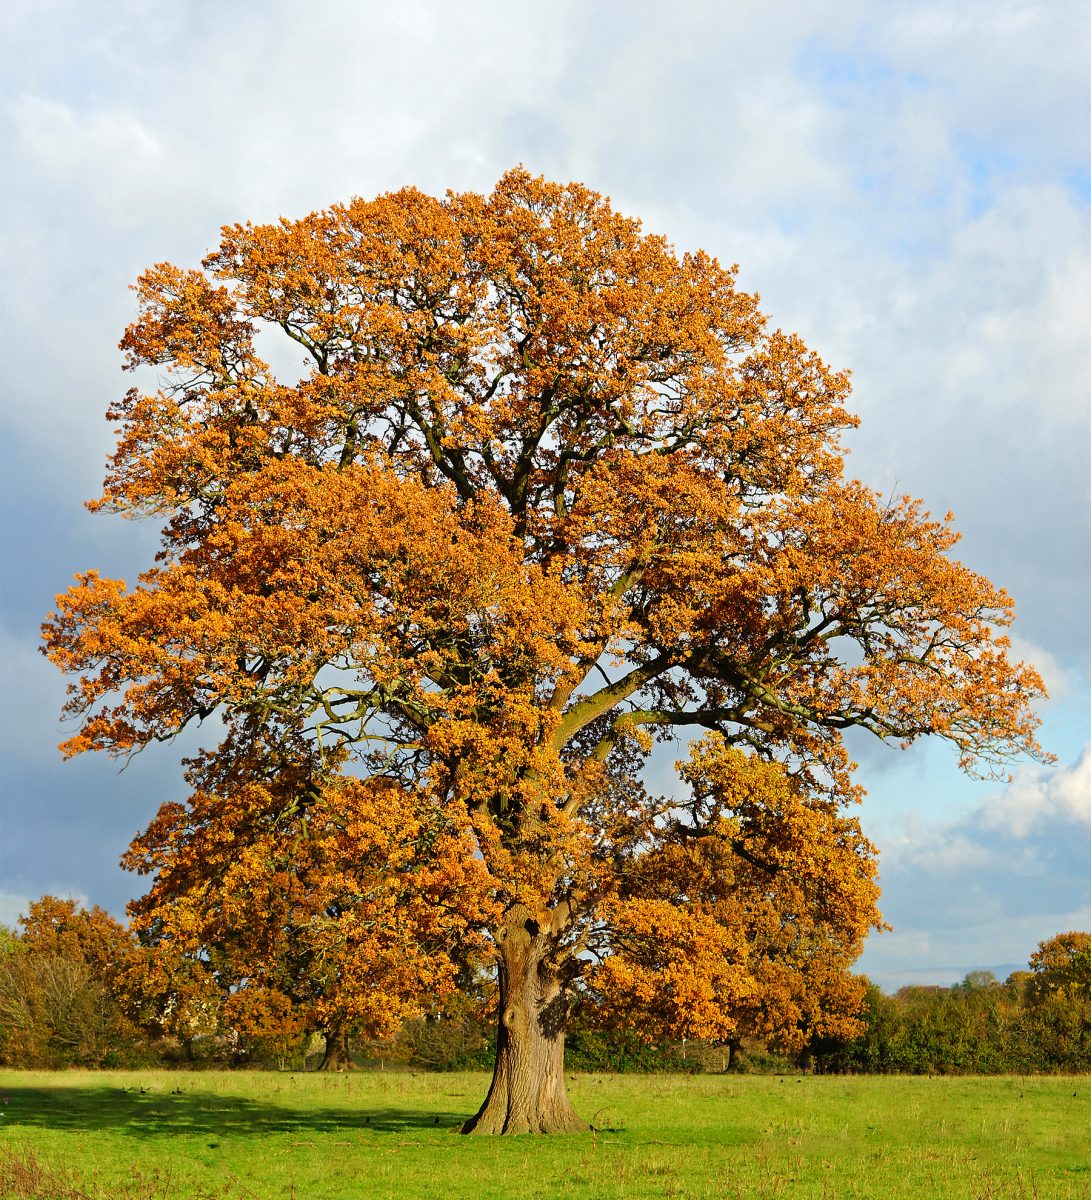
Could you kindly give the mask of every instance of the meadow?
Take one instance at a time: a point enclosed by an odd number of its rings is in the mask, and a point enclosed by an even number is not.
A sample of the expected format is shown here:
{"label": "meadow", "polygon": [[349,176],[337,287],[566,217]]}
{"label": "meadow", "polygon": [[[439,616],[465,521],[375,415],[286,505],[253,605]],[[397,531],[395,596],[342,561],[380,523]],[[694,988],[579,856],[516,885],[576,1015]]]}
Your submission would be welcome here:
{"label": "meadow", "polygon": [[440,1197],[506,1200],[573,1198],[844,1198],[1047,1199],[1091,1196],[1091,1076],[997,1077],[574,1075],[569,1085],[574,1104],[597,1128],[585,1134],[539,1138],[464,1138],[456,1130],[484,1096],[488,1079],[481,1074],[210,1072],[0,1072],[0,1194],[7,1200],[385,1200]]}

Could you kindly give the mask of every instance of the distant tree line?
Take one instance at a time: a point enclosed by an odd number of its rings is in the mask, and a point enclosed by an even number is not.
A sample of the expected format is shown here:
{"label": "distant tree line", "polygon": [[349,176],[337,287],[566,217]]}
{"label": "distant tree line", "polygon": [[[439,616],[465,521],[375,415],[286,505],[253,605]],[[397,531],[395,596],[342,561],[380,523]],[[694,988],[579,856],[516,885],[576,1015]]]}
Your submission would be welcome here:
{"label": "distant tree line", "polygon": [[[161,1065],[380,1067],[410,1066],[427,1070],[489,1069],[495,1053],[495,985],[487,975],[470,978],[442,1006],[402,1022],[396,1034],[379,1039],[358,1028],[323,1037],[285,1004],[242,997],[240,990],[218,993],[175,969],[103,909],[47,895],[31,904],[17,931],[0,926],[0,1065],[31,1068],[106,1067]],[[861,977],[853,977],[859,1009],[840,1023],[841,1036],[809,1031],[805,1019],[774,1028],[754,1021],[729,1042],[694,1040],[649,1042],[645,1030],[627,1027],[623,1014],[605,1010],[588,994],[576,1008],[568,1040],[567,1069],[594,1071],[787,1071],[804,1069],[830,1073],[999,1073],[1082,1072],[1091,1070],[1091,933],[1073,931],[1042,941],[1025,971],[1014,972],[1003,984],[988,972],[973,972],[954,988],[908,987],[890,997]]]}
{"label": "distant tree line", "polygon": [[908,987],[889,997],[872,985],[865,999],[865,1033],[841,1045],[817,1048],[816,1060],[822,1070],[868,1073],[1022,1073],[1091,1071],[1091,933],[1073,931],[1060,934],[1041,943],[1030,959],[1030,970],[1013,972],[1003,984],[989,972],[972,972],[954,988]]}

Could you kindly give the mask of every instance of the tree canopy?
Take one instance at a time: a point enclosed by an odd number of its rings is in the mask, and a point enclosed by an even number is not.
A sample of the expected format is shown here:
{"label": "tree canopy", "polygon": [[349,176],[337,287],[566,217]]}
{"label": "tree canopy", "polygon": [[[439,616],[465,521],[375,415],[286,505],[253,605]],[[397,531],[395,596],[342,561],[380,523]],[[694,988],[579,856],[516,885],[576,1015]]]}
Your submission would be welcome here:
{"label": "tree canopy", "polygon": [[467,832],[442,823],[437,812],[390,779],[343,778],[316,791],[305,806],[296,802],[311,783],[259,742],[251,745],[245,770],[236,759],[214,789],[206,775],[186,804],[165,804],[145,833],[135,839],[123,861],[130,869],[157,874],[149,893],[130,906],[134,927],[146,951],[130,985],[144,999],[145,1021],[165,1029],[189,1026],[206,1011],[217,1011],[234,1032],[254,1036],[319,1031],[328,1037],[330,1067],[346,1065],[348,1034],[390,1038],[426,995],[436,1005],[452,996],[467,965],[480,959],[485,945],[479,932],[496,913],[481,910],[487,896],[484,867],[474,856]]}
{"label": "tree canopy", "polygon": [[[844,475],[840,436],[856,422],[845,407],[850,384],[794,336],[771,328],[735,274],[704,252],[680,254],[581,184],[558,185],[514,169],[487,196],[454,192],[439,200],[411,188],[269,225],[230,225],[199,271],[159,263],[138,280],[139,314],[121,342],[131,369],[154,368],[157,387],[132,389],[109,411],[119,434],[97,509],[160,522],[161,552],[133,587],[90,571],[78,577],[44,625],[48,655],[75,678],[66,711],[79,725],[62,749],[126,755],[216,715],[223,739],[189,764],[194,799],[163,817],[138,853],[170,893],[177,863],[200,841],[256,827],[247,806],[298,832],[315,813],[314,837],[339,839],[348,863],[369,805],[430,880],[419,896],[458,895],[459,918],[495,949],[500,979],[500,1043],[494,1088],[472,1127],[484,1131],[576,1128],[560,1070],[566,998],[575,985],[645,1007],[660,1025],[729,1037],[743,1005],[758,1003],[757,963],[850,962],[877,916],[873,850],[843,807],[858,798],[842,734],[855,726],[904,745],[931,734],[954,744],[964,769],[989,773],[1036,747],[1031,703],[1042,690],[1037,673],[1007,656],[1008,595],[949,556],[957,534],[910,498],[886,499]],[[640,775],[656,743],[699,736],[681,767],[681,793],[653,796]],[[273,334],[300,348],[302,373],[274,372],[259,352]],[[381,888],[356,892],[365,924],[384,906]],[[410,970],[388,992],[408,996],[422,981]],[[227,863],[199,886],[223,887]]]}

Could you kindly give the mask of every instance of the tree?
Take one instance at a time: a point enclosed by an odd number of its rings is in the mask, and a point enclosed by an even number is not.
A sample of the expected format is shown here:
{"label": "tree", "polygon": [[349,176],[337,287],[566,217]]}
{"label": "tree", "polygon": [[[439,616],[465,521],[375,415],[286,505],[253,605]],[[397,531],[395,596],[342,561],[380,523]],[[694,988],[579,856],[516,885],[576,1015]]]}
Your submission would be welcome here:
{"label": "tree", "polygon": [[62,898],[46,895],[29,904],[25,915],[19,919],[23,927],[22,944],[28,952],[82,961],[110,986],[114,985],[136,947],[133,935],[126,927],[98,905],[87,908],[73,898]]}
{"label": "tree", "polygon": [[464,832],[438,823],[435,809],[414,809],[414,798],[391,779],[341,778],[300,804],[312,782],[305,746],[291,758],[253,741],[228,758],[209,759],[191,773],[197,786],[187,805],[165,805],[147,831],[135,840],[123,862],[132,870],[158,873],[149,893],[131,906],[135,926],[153,966],[141,975],[160,1012],[185,1012],[185,996],[213,989],[221,1022],[239,1035],[269,1039],[320,1031],[326,1036],[325,1070],[350,1067],[349,1033],[375,1038],[393,1037],[405,1017],[420,1015],[422,996],[435,1005],[453,994],[461,965],[458,954],[482,953],[481,937],[474,932],[490,919],[486,874]]}
{"label": "tree", "polygon": [[23,949],[22,941],[16,932],[8,926],[0,924],[0,965],[12,955],[18,953]]}
{"label": "tree", "polygon": [[1031,975],[1026,986],[1026,1001],[1023,1025],[1026,1045],[1033,1048],[1034,1065],[1052,1070],[1086,1070],[1091,1060],[1091,931],[1067,931],[1042,941],[1030,958]]}
{"label": "tree", "polygon": [[20,918],[23,935],[10,941],[0,961],[0,1060],[20,1066],[100,1066],[137,1051],[138,1033],[123,1010],[117,987],[134,949],[133,939],[123,925],[98,906],[86,909],[72,899],[62,899],[47,895],[29,905],[26,915]]}
{"label": "tree", "polygon": [[588,945],[599,963],[586,977],[602,1017],[612,1025],[629,1025],[633,1010],[641,1013],[637,1032],[649,1041],[678,1036],[737,1043],[743,1036],[757,1038],[786,1053],[798,1053],[811,1037],[851,1037],[863,1029],[858,1020],[868,982],[848,975],[847,968],[859,956],[864,936],[877,920],[874,852],[855,821],[839,813],[835,805],[809,802],[778,764],[757,762],[715,740],[697,749],[681,775],[695,781],[696,803],[717,805],[732,815],[710,821],[711,810],[659,831],[633,858],[608,905],[608,920]]}
{"label": "tree", "polygon": [[1070,931],[1056,935],[1040,943],[1028,962],[1031,969],[1030,990],[1034,999],[1041,1000],[1053,995],[1064,995],[1076,1000],[1091,1002],[1091,932]]}
{"label": "tree", "polygon": [[967,973],[959,984],[953,985],[958,989],[969,991],[998,988],[1001,984],[995,973],[987,969],[975,969]]}
{"label": "tree", "polygon": [[[903,744],[930,733],[955,744],[964,768],[989,771],[1036,747],[1030,703],[1042,690],[1034,669],[1010,661],[998,629],[1012,618],[1007,594],[948,557],[957,535],[909,498],[888,501],[844,476],[839,435],[855,423],[844,407],[849,385],[792,335],[769,329],[753,298],[707,253],[678,254],[580,184],[557,185],[513,169],[488,197],[451,193],[442,201],[410,189],[268,226],[230,225],[200,271],[159,264],[139,278],[140,314],[122,340],[129,367],[156,370],[153,390],[132,389],[109,410],[120,431],[101,497],[90,507],[161,522],[161,553],[133,587],[91,571],[79,576],[43,626],[48,656],[75,677],[66,713],[80,722],[64,753],[101,749],[122,757],[216,714],[226,728],[222,745],[190,766],[195,788],[214,794],[225,770],[239,788],[254,768],[240,748],[306,745],[311,779],[287,807],[336,802],[348,779],[392,780],[413,813],[427,809],[487,870],[500,995],[497,1062],[489,1097],[467,1129],[483,1132],[585,1128],[564,1094],[563,1037],[568,1000],[591,961],[589,952],[686,941],[694,958],[629,988],[629,1000],[689,1022],[677,994],[704,995],[709,1022],[741,984],[745,937],[699,896],[640,897],[632,880],[654,880],[667,856],[704,842],[769,875],[817,880],[819,860],[841,873],[821,881],[822,903],[856,934],[875,921],[870,859],[854,819],[833,814],[858,797],[841,735],[854,726]],[[632,783],[656,741],[703,733],[684,770],[692,799],[654,798]],[[302,378],[278,378],[258,354],[257,333],[283,334],[307,356]],[[749,773],[796,832],[778,841],[778,811],[742,811]],[[625,989],[626,973],[605,961],[598,981]]]}

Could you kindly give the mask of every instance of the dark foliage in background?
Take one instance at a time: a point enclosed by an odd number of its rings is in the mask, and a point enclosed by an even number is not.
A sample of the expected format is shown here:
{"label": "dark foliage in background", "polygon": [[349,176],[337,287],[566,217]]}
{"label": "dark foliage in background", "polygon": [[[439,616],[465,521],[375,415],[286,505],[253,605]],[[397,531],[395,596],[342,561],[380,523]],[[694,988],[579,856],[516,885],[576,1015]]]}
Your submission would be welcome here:
{"label": "dark foliage in background", "polygon": [[[987,972],[973,972],[954,988],[912,987],[890,996],[871,984],[864,999],[864,1032],[850,1040],[812,1038],[801,1052],[788,1054],[776,1045],[743,1036],[730,1045],[697,1040],[650,1045],[627,1027],[606,1028],[588,1001],[576,1010],[567,1042],[567,1070],[594,1072],[756,1072],[810,1070],[826,1073],[1062,1073],[1091,1071],[1091,933],[1067,932],[1041,943],[1026,971],[1015,972],[1004,984]],[[191,1039],[161,1036],[161,1030],[144,1025],[130,987],[136,940],[101,909],[82,910],[75,902],[44,897],[32,905],[19,933],[0,926],[0,1065],[26,1068],[115,1067],[144,1065],[288,1068],[316,1067],[322,1058],[321,1037],[300,1035],[294,1028],[264,1037],[246,1036],[225,1022],[230,1006],[223,1007],[210,1029]],[[489,1070],[495,1053],[495,996],[487,980],[440,1011],[404,1023],[396,1038],[385,1041],[353,1039],[352,1060],[363,1069]]]}

